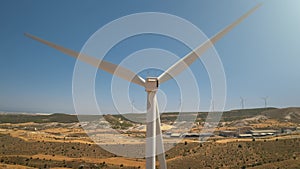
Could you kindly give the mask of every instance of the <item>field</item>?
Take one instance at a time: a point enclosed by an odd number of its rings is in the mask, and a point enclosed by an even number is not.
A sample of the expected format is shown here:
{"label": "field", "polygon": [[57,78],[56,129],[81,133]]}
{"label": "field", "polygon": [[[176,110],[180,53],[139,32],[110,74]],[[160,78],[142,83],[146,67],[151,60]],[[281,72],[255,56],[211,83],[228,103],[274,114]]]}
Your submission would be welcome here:
{"label": "field", "polygon": [[[266,109],[236,110],[224,113],[222,120],[216,131],[214,136],[210,137],[207,142],[201,142],[196,138],[186,138],[165,153],[168,167],[172,169],[207,168],[296,168],[300,168],[300,133],[296,131],[269,136],[248,138],[224,137],[219,136],[218,132],[225,130],[231,130],[244,128],[259,129],[278,129],[299,127],[299,108],[280,109],[270,108]],[[82,127],[83,123],[78,123],[76,116],[60,114],[46,115],[40,115],[0,114],[0,168],[99,168],[122,168],[126,169],[133,168],[145,168],[145,158],[127,158],[116,155],[105,150],[93,142],[88,136],[85,129],[94,127],[96,122],[92,122],[96,117],[84,117],[89,123],[88,127]],[[108,115],[104,117],[111,125],[114,128],[124,135],[134,137],[143,140],[145,136],[141,124],[137,124],[120,116]],[[171,126],[177,113],[166,113],[162,115],[162,120],[165,126]],[[198,113],[196,124],[191,131],[196,132],[201,130],[201,125],[206,113]],[[120,139],[124,146],[133,147],[137,147],[140,142],[134,142],[128,143],[124,140]],[[118,146],[109,135],[105,143]],[[98,135],[105,131],[97,129]],[[171,138],[167,138],[166,142],[171,142]],[[137,118],[144,119],[143,114]]]}

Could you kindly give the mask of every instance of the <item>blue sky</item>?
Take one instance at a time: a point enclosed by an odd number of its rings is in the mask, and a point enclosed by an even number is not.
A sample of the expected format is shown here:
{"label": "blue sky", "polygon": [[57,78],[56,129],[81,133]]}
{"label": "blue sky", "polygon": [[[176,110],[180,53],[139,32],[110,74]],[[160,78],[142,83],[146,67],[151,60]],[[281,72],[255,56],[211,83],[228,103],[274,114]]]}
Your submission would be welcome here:
{"label": "blue sky", "polygon": [[[53,49],[38,43],[22,35],[25,31],[45,39],[75,50],[80,51],[85,42],[93,33],[106,24],[123,16],[139,12],[160,12],[172,14],[186,19],[195,25],[210,37],[232,22],[261,1],[238,0],[219,1],[215,0],[197,1],[114,1],[30,1],[2,0],[0,4],[0,19],[1,23],[0,40],[0,110],[7,111],[52,112],[63,112],[70,113],[74,112],[72,97],[72,79],[75,60]],[[230,32],[215,45],[224,67],[227,83],[227,99],[225,109],[240,108],[240,96],[247,98],[246,107],[263,107],[264,103],[261,97],[269,96],[268,106],[282,107],[300,106],[300,50],[299,46],[300,42],[300,2],[295,0],[282,1],[278,0],[265,1],[263,6]],[[105,58],[111,62],[118,64],[127,55],[137,50],[156,47],[171,51],[182,58],[189,50],[180,43],[163,37],[151,36],[142,36],[117,44]],[[200,87],[201,99],[201,110],[208,110],[210,101],[209,80],[201,62],[197,61],[191,68],[197,78]],[[96,91],[105,91],[97,94],[99,101],[103,100],[104,104],[103,110],[110,113],[115,111],[111,99],[109,86],[111,75],[99,70],[100,76],[97,81]],[[141,109],[145,106],[144,89],[137,91],[133,85],[130,95],[135,102],[135,106]],[[167,92],[168,96],[168,110],[173,110],[180,104],[179,94],[175,92]],[[162,86],[162,90],[176,90],[176,84],[170,87]],[[124,112],[132,111],[125,107]]]}

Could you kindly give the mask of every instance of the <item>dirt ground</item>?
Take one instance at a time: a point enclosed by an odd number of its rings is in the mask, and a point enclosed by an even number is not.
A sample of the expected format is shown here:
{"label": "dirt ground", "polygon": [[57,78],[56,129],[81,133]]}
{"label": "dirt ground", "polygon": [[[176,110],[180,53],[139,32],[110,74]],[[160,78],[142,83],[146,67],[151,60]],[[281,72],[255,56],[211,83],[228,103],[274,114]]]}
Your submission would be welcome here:
{"label": "dirt ground", "polygon": [[[59,143],[72,144],[93,145],[95,144],[89,137],[85,136],[85,131],[80,128],[62,128],[64,127],[49,128],[35,131],[22,129],[21,128],[32,125],[37,125],[34,123],[22,123],[18,124],[0,124],[0,134],[4,134],[9,135],[14,138],[20,139],[26,142],[37,143]],[[220,152],[222,147],[231,147],[228,151],[236,152],[237,144],[241,144],[243,148],[247,146],[252,147],[249,145],[254,143],[252,138],[226,138],[217,137],[203,144],[208,144],[206,149],[198,146],[200,143],[198,139],[183,139],[179,147],[169,151],[168,154],[167,163],[170,164],[170,168],[177,168],[173,166],[180,165],[193,159],[195,160],[190,162],[197,162],[198,155],[202,157],[200,161],[207,160],[205,156],[210,156],[211,150],[216,149]],[[101,157],[98,158],[94,156],[90,157],[86,156],[78,157],[72,157],[68,155],[38,153],[29,155],[25,154],[0,154],[0,158],[11,159],[28,159],[48,161],[54,161],[58,163],[78,162],[93,163],[100,163],[109,165],[113,168],[120,168],[120,163],[128,168],[133,168],[138,166],[143,169],[145,168],[145,159],[140,159],[126,158],[117,156]],[[299,143],[291,140],[300,139],[300,134],[291,135],[273,136],[255,139],[255,144],[259,144],[261,146],[266,142],[277,143],[281,140],[289,140],[289,142],[295,143],[296,147],[299,147]],[[26,169],[34,168],[15,164],[0,162],[0,168]],[[286,161],[293,157],[286,157],[280,161],[275,162],[280,166],[284,166],[285,162]],[[258,127],[265,127],[269,125],[275,125],[273,120],[265,124],[254,124]],[[265,165],[268,169],[271,164],[267,163],[260,166],[254,166],[258,168]],[[53,167],[57,169],[66,169],[69,167]],[[12,126],[9,128],[1,128],[1,126]],[[255,146],[249,150],[254,153]],[[259,157],[253,155],[256,159],[263,158],[263,156]],[[234,129],[234,127],[221,128],[224,129]],[[219,156],[219,154],[213,154],[213,156]],[[224,155],[219,158],[225,159]],[[240,166],[242,164],[235,164],[236,166]],[[285,126],[290,124],[280,124]],[[187,158],[187,160],[183,162],[182,160]],[[299,161],[300,160],[296,160],[298,165]],[[250,155],[250,152],[245,151]],[[273,162],[273,159],[268,161]],[[108,141],[111,138],[107,138]],[[288,144],[285,141],[284,144]]]}

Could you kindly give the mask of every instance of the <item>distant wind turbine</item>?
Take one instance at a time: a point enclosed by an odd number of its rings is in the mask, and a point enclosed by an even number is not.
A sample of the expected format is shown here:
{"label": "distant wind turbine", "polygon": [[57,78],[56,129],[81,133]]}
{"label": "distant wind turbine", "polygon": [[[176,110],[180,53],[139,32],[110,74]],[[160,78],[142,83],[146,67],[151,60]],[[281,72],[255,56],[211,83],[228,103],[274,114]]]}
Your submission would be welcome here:
{"label": "distant wind turbine", "polygon": [[268,96],[260,98],[264,100],[265,109],[267,106],[267,102],[269,97]]}
{"label": "distant wind turbine", "polygon": [[242,97],[240,97],[242,109],[246,108],[245,107],[245,105],[246,99]]}

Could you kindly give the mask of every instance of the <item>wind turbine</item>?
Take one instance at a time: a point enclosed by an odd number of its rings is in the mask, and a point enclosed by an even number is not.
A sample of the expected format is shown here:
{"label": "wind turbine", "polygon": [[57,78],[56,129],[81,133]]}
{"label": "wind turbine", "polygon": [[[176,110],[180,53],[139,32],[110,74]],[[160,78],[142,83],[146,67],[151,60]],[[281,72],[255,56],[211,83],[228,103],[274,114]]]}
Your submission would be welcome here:
{"label": "wind turbine", "polygon": [[267,95],[266,97],[262,97],[260,98],[264,100],[265,109],[267,106],[267,102],[269,97]]}
{"label": "wind turbine", "polygon": [[245,105],[246,99],[242,97],[240,97],[242,109],[244,109]]}
{"label": "wind turbine", "polygon": [[164,150],[161,127],[160,129],[161,124],[159,116],[159,112],[156,95],[159,85],[173,78],[179,74],[187,68],[198,58],[205,53],[207,49],[211,48],[215,43],[236,26],[247,17],[261,6],[261,3],[250,10],[234,22],[226,27],[221,31],[200,45],[195,49],[182,58],[164,72],[158,77],[148,77],[144,79],[135,73],[128,69],[103,60],[99,63],[98,59],[63,47],[29,34],[25,32],[25,36],[26,36],[49,46],[64,53],[98,68],[118,77],[141,86],[144,87],[147,94],[147,113],[146,117],[147,121],[146,130],[146,155],[149,155],[146,158],[146,169],[155,169],[156,153],[161,151],[162,153],[158,155],[159,164],[161,169],[166,169],[167,167],[164,152]]}

